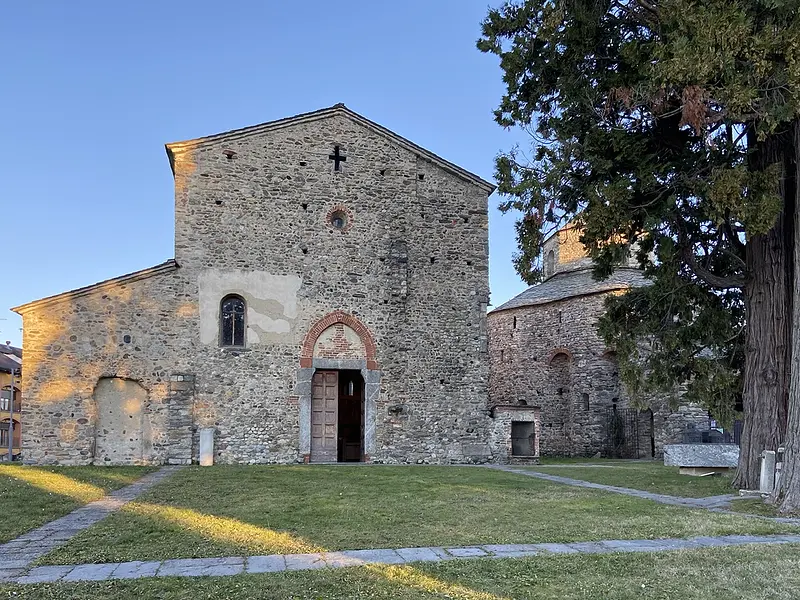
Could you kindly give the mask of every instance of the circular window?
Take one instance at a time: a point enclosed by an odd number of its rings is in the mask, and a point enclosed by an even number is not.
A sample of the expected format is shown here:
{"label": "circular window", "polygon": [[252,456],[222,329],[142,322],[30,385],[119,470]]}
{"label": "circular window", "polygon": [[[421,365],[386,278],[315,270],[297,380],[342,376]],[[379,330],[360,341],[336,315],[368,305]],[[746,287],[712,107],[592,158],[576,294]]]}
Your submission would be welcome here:
{"label": "circular window", "polygon": [[345,228],[348,222],[347,215],[343,210],[337,210],[332,213],[330,218],[330,222],[333,227],[340,230]]}
{"label": "circular window", "polygon": [[353,216],[350,210],[341,205],[339,205],[332,208],[327,214],[327,223],[332,230],[341,232],[343,233],[349,230],[353,222]]}

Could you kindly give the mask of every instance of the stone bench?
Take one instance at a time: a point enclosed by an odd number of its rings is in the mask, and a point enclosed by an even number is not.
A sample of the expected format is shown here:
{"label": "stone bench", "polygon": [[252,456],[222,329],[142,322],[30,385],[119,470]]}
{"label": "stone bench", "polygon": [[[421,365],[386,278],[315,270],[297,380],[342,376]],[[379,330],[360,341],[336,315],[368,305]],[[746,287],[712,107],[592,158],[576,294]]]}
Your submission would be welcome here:
{"label": "stone bench", "polygon": [[695,475],[699,476],[726,472],[737,467],[739,458],[739,447],[734,444],[673,444],[664,446],[664,466],[678,466],[680,474]]}

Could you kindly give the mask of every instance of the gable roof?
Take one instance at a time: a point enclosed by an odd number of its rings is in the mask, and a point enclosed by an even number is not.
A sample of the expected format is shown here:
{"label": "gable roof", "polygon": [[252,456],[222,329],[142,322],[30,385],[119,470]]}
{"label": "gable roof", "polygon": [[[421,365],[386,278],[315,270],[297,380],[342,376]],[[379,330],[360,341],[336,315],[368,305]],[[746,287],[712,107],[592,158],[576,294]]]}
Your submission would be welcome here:
{"label": "gable roof", "polygon": [[22,368],[22,350],[23,349],[4,344],[0,344],[0,372],[10,373]]}
{"label": "gable roof", "polygon": [[113,287],[124,283],[128,283],[144,279],[164,273],[176,270],[179,266],[173,258],[156,266],[141,270],[106,280],[97,283],[33,301],[10,309],[19,314],[23,314],[34,309],[61,302],[68,299],[84,296],[99,290]]}
{"label": "gable roof", "polygon": [[232,140],[277,130],[303,123],[311,122],[337,115],[342,115],[372,131],[387,138],[418,156],[461,178],[485,190],[490,194],[495,190],[495,185],[468,171],[415,144],[407,139],[349,109],[342,102],[330,107],[277,120],[185,141],[169,143],[165,145],[171,168],[174,175],[174,155],[185,150],[217,143],[221,141]]}
{"label": "gable roof", "polygon": [[492,313],[519,307],[545,304],[576,297],[647,285],[648,281],[639,269],[625,267],[621,267],[616,270],[606,279],[597,281],[593,278],[591,269],[586,269],[558,272],[546,280],[529,288],[513,298],[491,311]]}

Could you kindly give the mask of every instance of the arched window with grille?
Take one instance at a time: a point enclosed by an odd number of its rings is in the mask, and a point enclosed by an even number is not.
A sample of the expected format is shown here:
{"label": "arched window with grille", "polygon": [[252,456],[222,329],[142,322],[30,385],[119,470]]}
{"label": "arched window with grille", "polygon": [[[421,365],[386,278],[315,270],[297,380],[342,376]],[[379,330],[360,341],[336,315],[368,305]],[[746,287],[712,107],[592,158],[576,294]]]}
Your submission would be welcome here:
{"label": "arched window with grille", "polygon": [[228,295],[221,301],[220,310],[220,345],[224,347],[245,347],[245,325],[246,305],[244,299],[237,295]]}

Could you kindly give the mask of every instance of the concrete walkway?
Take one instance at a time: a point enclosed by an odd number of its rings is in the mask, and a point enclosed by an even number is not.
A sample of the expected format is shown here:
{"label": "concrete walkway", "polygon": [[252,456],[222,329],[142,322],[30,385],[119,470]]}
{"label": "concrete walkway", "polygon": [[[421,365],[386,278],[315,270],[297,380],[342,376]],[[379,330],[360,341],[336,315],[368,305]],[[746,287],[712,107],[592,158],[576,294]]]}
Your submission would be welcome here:
{"label": "concrete walkway", "polygon": [[58,547],[65,545],[70,539],[82,531],[92,526],[171,475],[181,467],[167,466],[145,476],[130,485],[115,491],[68,514],[44,525],[0,546],[0,582],[24,573],[31,563]]}
{"label": "concrete walkway", "polygon": [[504,465],[493,465],[485,467],[562,484],[599,490],[631,496],[654,501],[659,503],[690,508],[697,508],[704,509],[714,512],[770,521],[783,524],[800,525],[800,518],[784,517],[773,517],[733,511],[729,510],[731,500],[739,496],[733,494],[696,498],[680,497],[615,486],[607,485],[534,471],[529,471]]}
{"label": "concrete walkway", "polygon": [[573,486],[594,489],[632,496],[653,501],[660,503],[693,508],[718,508],[727,505],[731,499],[736,498],[734,494],[701,498],[692,498],[680,497],[609,485],[590,482],[536,471],[532,471],[503,465],[493,465],[488,467],[508,472]]}
{"label": "concrete walkway", "polygon": [[608,540],[589,542],[489,545],[463,547],[431,547],[387,549],[352,550],[336,552],[238,557],[180,559],[37,567],[23,574],[5,577],[6,582],[24,584],[138,579],[148,577],[177,577],[230,576],[245,573],[269,573],[327,568],[339,568],[367,565],[400,565],[418,562],[435,562],[457,559],[492,558],[514,558],[553,554],[574,554],[624,552],[651,552],[758,544],[775,544],[800,543],[800,535],[777,535],[759,536],[734,535],[715,537],[698,537],[685,539],[627,540]]}

